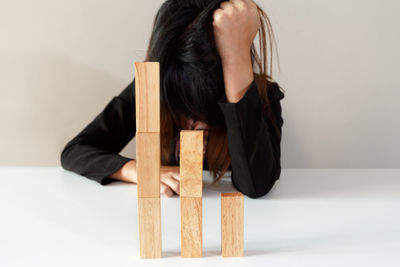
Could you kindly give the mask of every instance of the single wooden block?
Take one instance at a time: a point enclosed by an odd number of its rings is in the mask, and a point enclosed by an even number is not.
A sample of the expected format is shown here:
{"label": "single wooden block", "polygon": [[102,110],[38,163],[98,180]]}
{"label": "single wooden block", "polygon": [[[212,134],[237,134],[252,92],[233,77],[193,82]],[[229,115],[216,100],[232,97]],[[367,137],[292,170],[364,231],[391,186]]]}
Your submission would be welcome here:
{"label": "single wooden block", "polygon": [[181,235],[181,257],[187,258],[198,257],[202,257],[202,197],[180,197]]}
{"label": "single wooden block", "polygon": [[222,256],[227,257],[236,257],[244,255],[244,198],[242,193],[238,192],[231,193],[221,193],[221,244]]}
{"label": "single wooden block", "polygon": [[137,180],[137,197],[160,197],[160,167],[161,163],[160,154],[160,133],[158,132],[147,133],[137,132],[136,135],[136,158]]}
{"label": "single wooden block", "polygon": [[140,251],[140,258],[161,258],[162,254],[161,227],[161,219],[160,198],[138,198],[138,209],[139,229]]}
{"label": "single wooden block", "polygon": [[202,193],[203,181],[202,183],[203,175],[203,142],[204,130],[182,130],[180,133],[180,196],[185,197],[201,197]]}
{"label": "single wooden block", "polygon": [[136,132],[160,132],[160,71],[159,62],[135,62],[135,87],[136,121]]}

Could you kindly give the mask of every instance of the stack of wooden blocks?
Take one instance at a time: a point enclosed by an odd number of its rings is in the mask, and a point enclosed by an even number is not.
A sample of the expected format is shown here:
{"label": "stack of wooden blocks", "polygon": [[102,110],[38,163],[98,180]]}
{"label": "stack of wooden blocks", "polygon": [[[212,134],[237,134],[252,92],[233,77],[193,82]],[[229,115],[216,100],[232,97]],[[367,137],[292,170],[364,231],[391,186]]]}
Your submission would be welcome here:
{"label": "stack of wooden blocks", "polygon": [[[158,258],[162,257],[160,190],[160,168],[161,164],[160,151],[160,73],[159,62],[135,62],[136,128],[136,152],[137,184],[140,254],[140,258]],[[202,257],[202,210],[203,142],[204,132],[200,130],[182,130],[180,134],[180,199],[181,233],[181,257]],[[240,192],[221,193],[221,244],[222,256],[228,257],[243,256],[244,250],[244,197]]]}
{"label": "stack of wooden blocks", "polygon": [[160,167],[161,163],[160,150],[160,114],[159,63],[151,63],[137,62],[135,65],[135,87],[136,109],[136,157],[137,179],[138,213],[139,224],[140,254],[141,258],[160,258],[162,249],[161,243],[161,219],[160,196]]}
{"label": "stack of wooden blocks", "polygon": [[203,131],[199,130],[195,131],[189,130],[184,130],[180,132],[180,204],[181,226],[181,257],[202,257],[202,195],[203,155]]}

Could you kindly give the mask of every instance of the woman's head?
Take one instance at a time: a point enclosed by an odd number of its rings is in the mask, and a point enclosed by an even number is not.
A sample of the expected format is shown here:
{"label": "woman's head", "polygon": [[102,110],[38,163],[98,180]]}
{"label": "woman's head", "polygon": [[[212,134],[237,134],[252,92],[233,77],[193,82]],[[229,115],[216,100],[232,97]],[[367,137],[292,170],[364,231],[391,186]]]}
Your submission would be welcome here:
{"label": "woman's head", "polygon": [[[173,136],[179,133],[182,128],[181,121],[182,116],[191,118],[195,121],[205,122],[209,127],[209,137],[207,151],[207,159],[209,168],[217,179],[221,177],[228,167],[230,162],[224,117],[217,102],[225,96],[224,82],[221,61],[215,45],[212,22],[213,18],[213,11],[218,8],[223,0],[167,0],[162,5],[156,15],[145,61],[160,62],[161,133],[162,163],[168,163],[170,146]],[[270,38],[270,51],[272,51],[273,34],[268,19],[263,11],[259,9],[262,26],[259,31],[260,37],[261,59],[257,53],[253,45],[251,49],[251,54],[254,68],[258,68],[260,77],[264,77],[264,83],[260,83],[259,89],[262,96],[268,101],[266,91],[269,76],[267,75],[265,26],[266,24]]]}
{"label": "woman's head", "polygon": [[210,125],[221,125],[223,121],[223,115],[218,107],[218,102],[224,95],[224,87],[221,63],[214,44],[212,25],[212,11],[219,1],[195,0],[190,1],[168,0],[162,6],[157,14],[147,54],[146,61],[160,61],[161,101],[162,110],[171,113],[173,119],[177,122],[180,114],[194,119],[203,121]]}

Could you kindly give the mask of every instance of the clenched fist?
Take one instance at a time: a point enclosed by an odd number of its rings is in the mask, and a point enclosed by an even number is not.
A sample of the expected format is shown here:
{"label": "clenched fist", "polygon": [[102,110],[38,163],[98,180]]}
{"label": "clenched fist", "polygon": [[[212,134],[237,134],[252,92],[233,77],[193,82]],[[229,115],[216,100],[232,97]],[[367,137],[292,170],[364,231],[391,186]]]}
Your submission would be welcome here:
{"label": "clenched fist", "polygon": [[216,43],[216,47],[223,62],[224,61],[228,61],[235,57],[246,57],[250,56],[250,52],[251,46],[259,28],[260,28],[261,24],[257,5],[251,0],[231,0],[229,1],[225,1],[220,4],[220,8],[216,9],[213,14],[213,23],[214,35]]}

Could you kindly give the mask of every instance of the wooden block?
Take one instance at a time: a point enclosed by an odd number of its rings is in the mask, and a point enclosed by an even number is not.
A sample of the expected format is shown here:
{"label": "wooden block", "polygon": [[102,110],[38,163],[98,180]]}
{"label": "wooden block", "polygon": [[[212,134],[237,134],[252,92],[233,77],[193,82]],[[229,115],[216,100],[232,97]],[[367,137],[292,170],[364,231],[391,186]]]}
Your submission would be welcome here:
{"label": "wooden block", "polygon": [[221,193],[221,248],[223,257],[236,257],[244,255],[244,198],[242,193],[238,192],[232,193]]}
{"label": "wooden block", "polygon": [[160,154],[160,132],[148,133],[136,132],[136,157],[137,179],[137,197],[160,197],[160,167],[161,163]]}
{"label": "wooden block", "polygon": [[160,198],[138,198],[138,208],[139,228],[140,250],[140,258],[161,258],[162,251],[161,230],[161,219]]}
{"label": "wooden block", "polygon": [[160,71],[159,62],[135,62],[135,91],[136,113],[136,132],[160,132]]}
{"label": "wooden block", "polygon": [[198,257],[202,257],[202,197],[180,197],[181,225],[181,257],[186,258]]}
{"label": "wooden block", "polygon": [[202,197],[202,189],[203,185],[202,181],[203,175],[203,140],[204,130],[182,130],[180,133],[180,196],[185,197]]}

